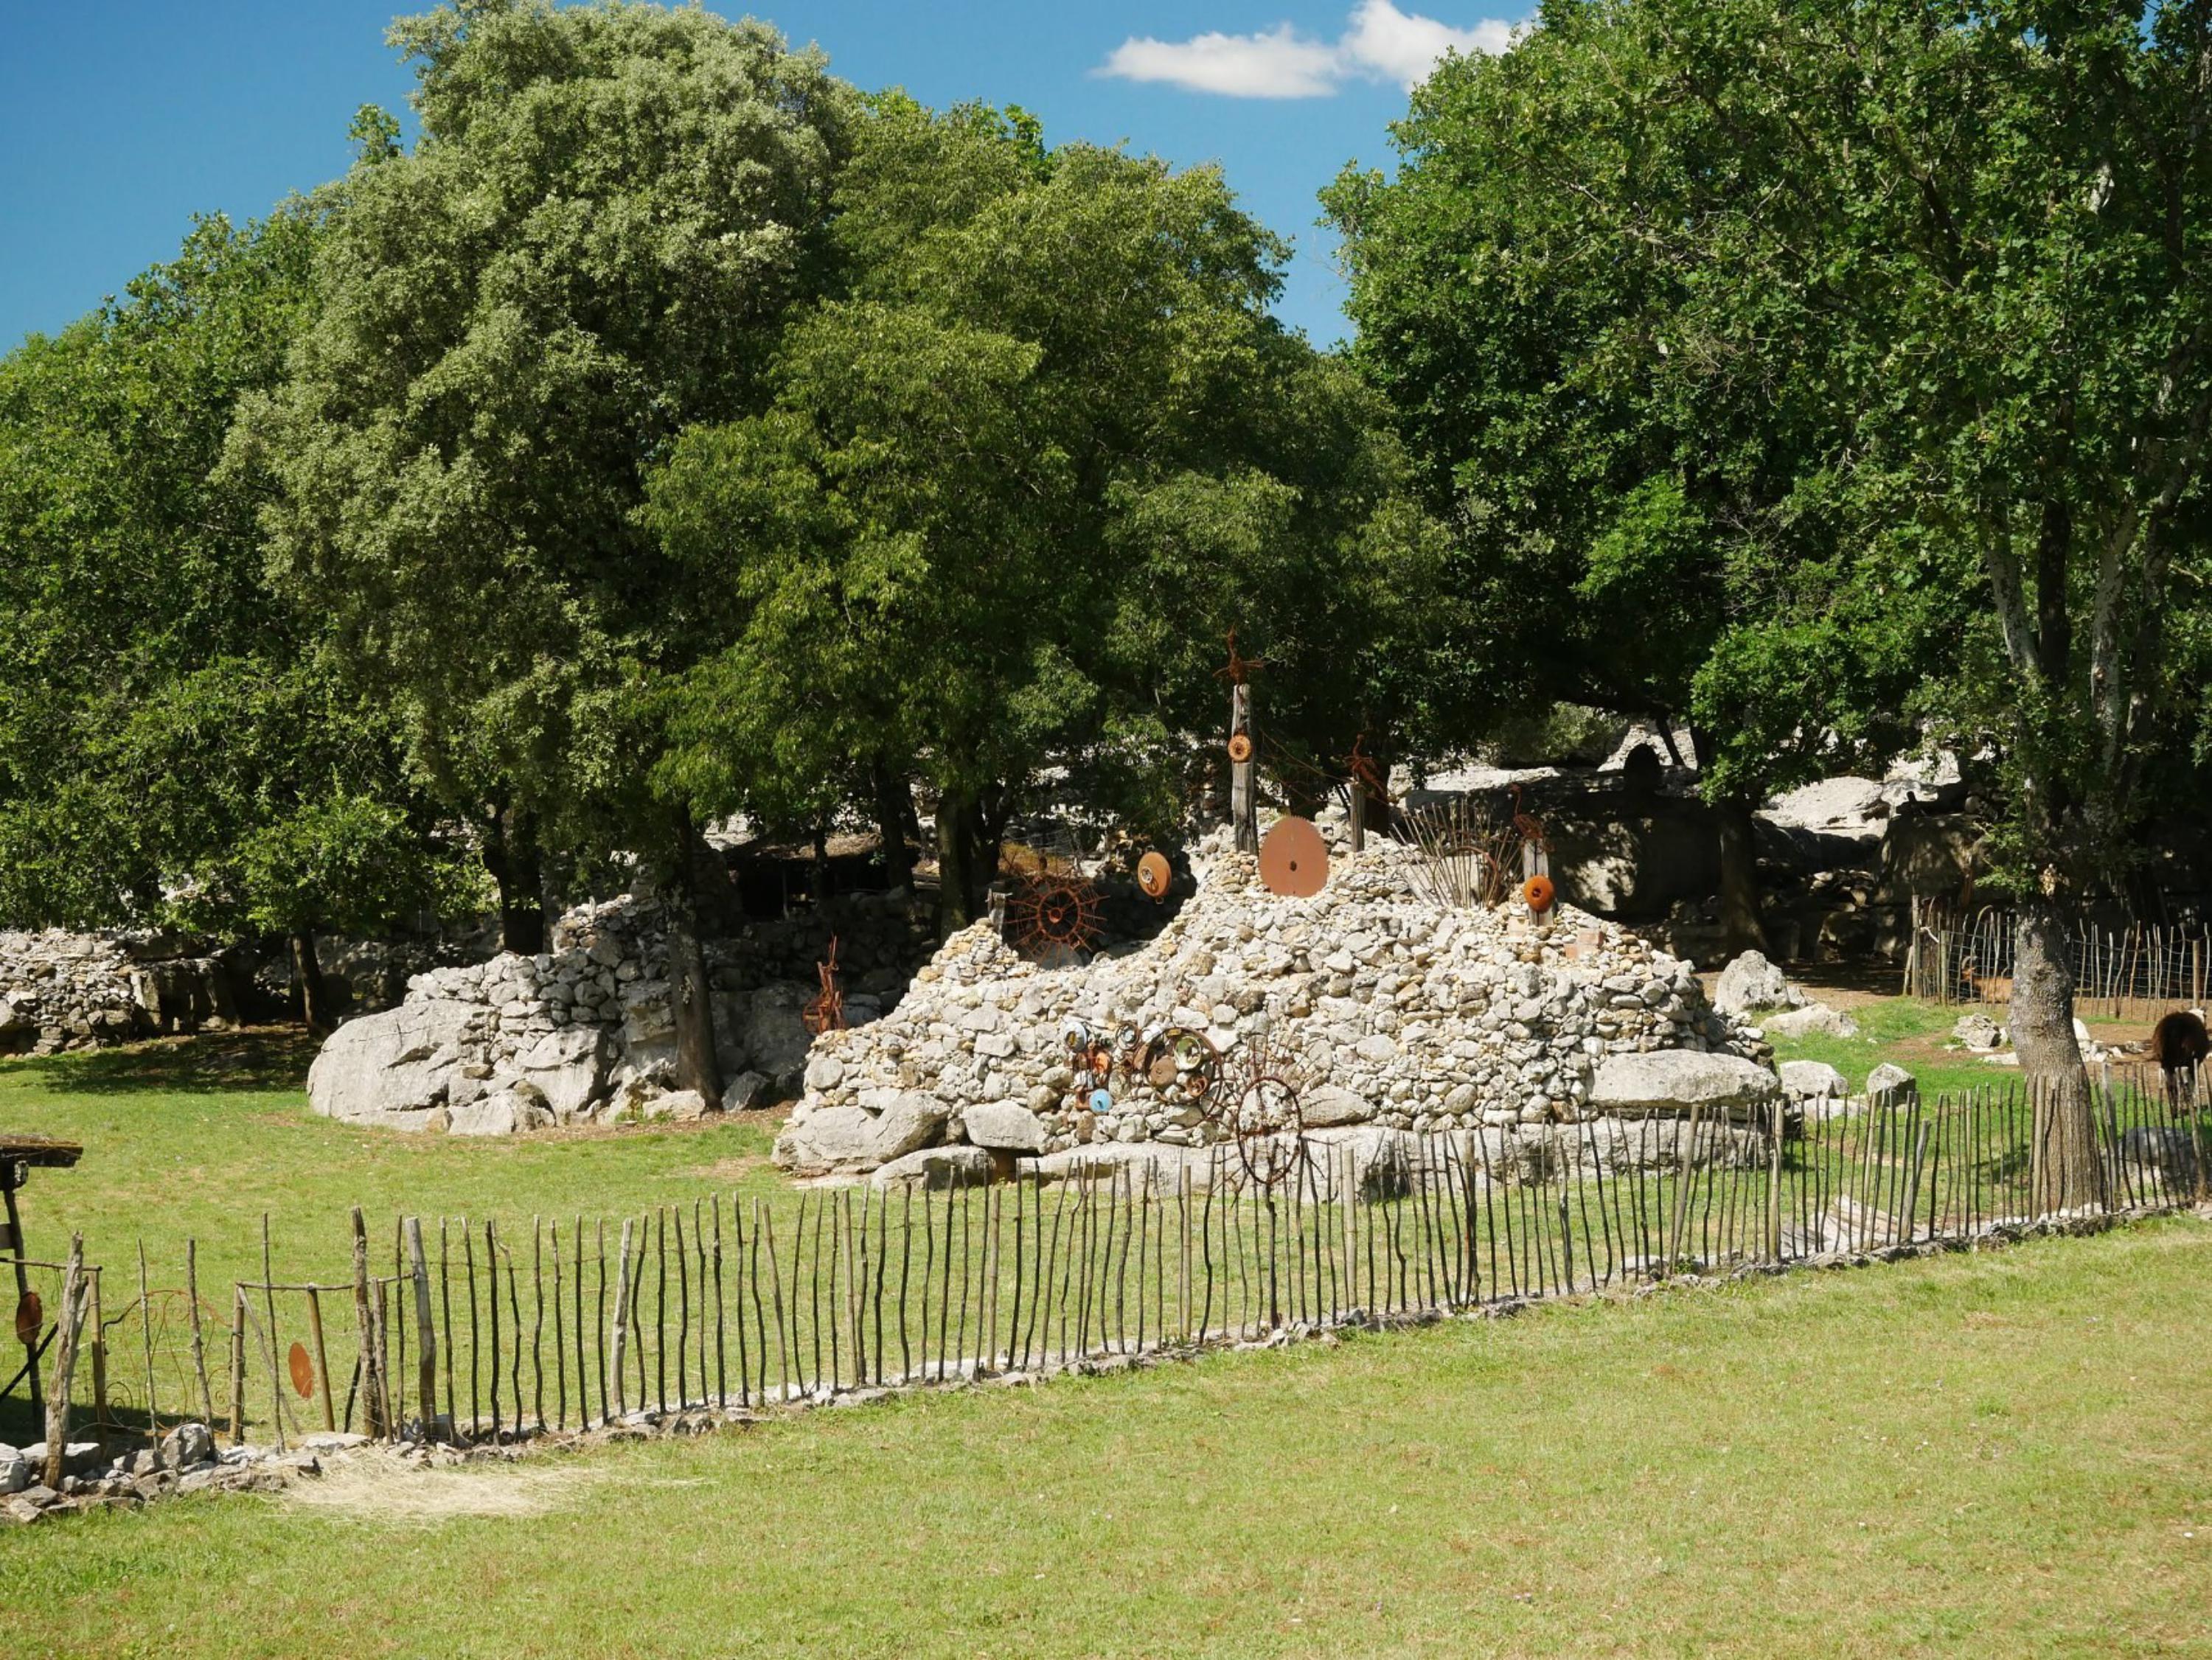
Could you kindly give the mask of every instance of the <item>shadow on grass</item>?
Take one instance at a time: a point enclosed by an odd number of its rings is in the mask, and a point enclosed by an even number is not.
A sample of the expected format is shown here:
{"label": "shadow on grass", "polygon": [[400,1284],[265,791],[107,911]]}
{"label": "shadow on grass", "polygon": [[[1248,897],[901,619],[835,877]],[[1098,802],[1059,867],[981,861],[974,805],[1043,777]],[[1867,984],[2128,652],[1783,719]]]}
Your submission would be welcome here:
{"label": "shadow on grass", "polygon": [[185,1093],[295,1093],[303,1089],[307,1071],[319,1044],[303,1027],[270,1027],[160,1039],[124,1047],[8,1063],[5,1070],[65,1093],[94,1094],[162,1091]]}

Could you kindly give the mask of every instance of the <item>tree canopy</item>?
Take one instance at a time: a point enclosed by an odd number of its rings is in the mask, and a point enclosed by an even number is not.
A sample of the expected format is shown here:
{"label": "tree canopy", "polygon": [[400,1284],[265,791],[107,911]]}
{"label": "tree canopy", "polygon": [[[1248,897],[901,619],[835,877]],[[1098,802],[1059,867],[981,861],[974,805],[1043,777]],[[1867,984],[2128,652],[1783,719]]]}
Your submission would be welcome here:
{"label": "tree canopy", "polygon": [[1227,630],[1308,671],[1297,711],[1348,746],[1360,718],[1356,700],[1322,711],[1370,664],[1330,624],[1365,608],[1361,622],[1434,596],[1419,516],[1390,510],[1401,469],[1355,382],[1267,317],[1284,250],[1236,205],[1220,176],[1079,144],[1046,150],[1024,115],[969,106],[937,116],[896,95],[873,100],[835,191],[830,288],[789,330],[772,369],[773,403],[743,421],[688,432],[654,482],[648,518],[702,586],[730,597],[729,645],[695,669],[677,700],[665,781],[719,809],[804,803],[849,761],[901,778],[917,768],[935,791],[949,919],[975,915],[1007,813],[1048,767],[1076,768],[1094,799],[1155,830],[1179,819],[1188,734],[1213,727]]}
{"label": "tree canopy", "polygon": [[335,672],[320,613],[293,605],[265,581],[252,485],[218,465],[236,403],[276,377],[306,298],[319,212],[304,203],[242,231],[217,218],[199,224],[178,257],[134,280],[122,298],[52,339],[34,339],[0,368],[0,648],[9,670],[0,681],[0,914],[33,923],[189,927],[225,936],[386,927],[426,909],[468,908],[476,899],[426,800],[408,785],[389,721]]}
{"label": "tree canopy", "polygon": [[2212,9],[2188,0],[2139,7],[1883,0],[1841,10],[1775,0],[1561,0],[1511,53],[1451,64],[1417,95],[1397,181],[1347,177],[1331,198],[1351,240],[1363,360],[1392,397],[1434,491],[1459,506],[1470,560],[1493,591],[1619,597],[1672,639],[1670,679],[1714,738],[1710,788],[1785,779],[1893,741],[1901,717],[1996,766],[2005,869],[2029,919],[2016,1020],[2032,1070],[2078,1075],[2051,907],[2090,889],[2128,856],[2151,773],[2203,720],[2185,656],[2196,649],[2205,550],[2204,449],[2212,399],[2207,259]]}

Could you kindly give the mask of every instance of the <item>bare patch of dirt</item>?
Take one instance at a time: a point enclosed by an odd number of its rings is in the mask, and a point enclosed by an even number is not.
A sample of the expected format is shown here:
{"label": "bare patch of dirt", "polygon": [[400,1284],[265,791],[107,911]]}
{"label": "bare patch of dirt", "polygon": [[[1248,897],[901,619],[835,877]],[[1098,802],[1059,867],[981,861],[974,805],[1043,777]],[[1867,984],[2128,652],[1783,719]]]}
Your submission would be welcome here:
{"label": "bare patch of dirt", "polygon": [[284,1503],[398,1526],[434,1526],[453,1519],[525,1517],[540,1514],[579,1502],[588,1488],[605,1478],[605,1469],[577,1461],[490,1463],[453,1469],[422,1468],[399,1459],[364,1451],[326,1466],[322,1476],[296,1481],[284,1491]]}

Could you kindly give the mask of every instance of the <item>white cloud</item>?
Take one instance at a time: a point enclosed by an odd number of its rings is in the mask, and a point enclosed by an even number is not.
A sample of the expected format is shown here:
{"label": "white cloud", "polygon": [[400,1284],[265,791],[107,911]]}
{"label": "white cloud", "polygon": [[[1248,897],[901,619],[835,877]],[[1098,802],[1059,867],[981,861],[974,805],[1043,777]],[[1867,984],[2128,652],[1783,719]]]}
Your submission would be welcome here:
{"label": "white cloud", "polygon": [[1424,15],[1401,11],[1390,0],[1359,0],[1338,41],[1329,43],[1301,34],[1287,23],[1259,33],[1234,35],[1212,31],[1177,43],[1133,36],[1113,51],[1097,73],[1139,82],[1168,83],[1191,90],[1240,97],[1290,99],[1333,95],[1346,78],[1394,79],[1409,88],[1421,81],[1447,51],[1497,53],[1510,48],[1514,26],[1494,19],[1461,29]]}
{"label": "white cloud", "polygon": [[1451,50],[1464,55],[1502,53],[1512,45],[1512,25],[1492,19],[1466,29],[1455,28],[1426,16],[1401,12],[1389,0],[1364,0],[1352,14],[1338,48],[1344,63],[1375,77],[1395,79],[1409,88],[1426,78],[1435,64]]}
{"label": "white cloud", "polygon": [[1297,34],[1287,23],[1270,31],[1242,36],[1210,32],[1182,42],[1167,42],[1150,38],[1131,38],[1113,51],[1100,73],[1140,82],[1162,82],[1194,90],[1240,97],[1304,98],[1331,95],[1336,89],[1340,70],[1336,48]]}

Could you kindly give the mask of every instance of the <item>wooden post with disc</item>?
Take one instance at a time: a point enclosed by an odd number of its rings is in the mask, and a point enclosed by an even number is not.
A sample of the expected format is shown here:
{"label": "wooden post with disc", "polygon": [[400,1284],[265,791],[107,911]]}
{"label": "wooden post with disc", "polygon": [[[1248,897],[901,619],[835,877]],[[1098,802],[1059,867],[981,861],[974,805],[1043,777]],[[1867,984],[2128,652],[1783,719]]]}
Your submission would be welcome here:
{"label": "wooden post with disc", "polygon": [[1256,825],[1257,782],[1256,742],[1253,733],[1251,689],[1249,684],[1240,680],[1232,685],[1230,742],[1231,761],[1231,810],[1235,846],[1239,852],[1256,854],[1260,844]]}

